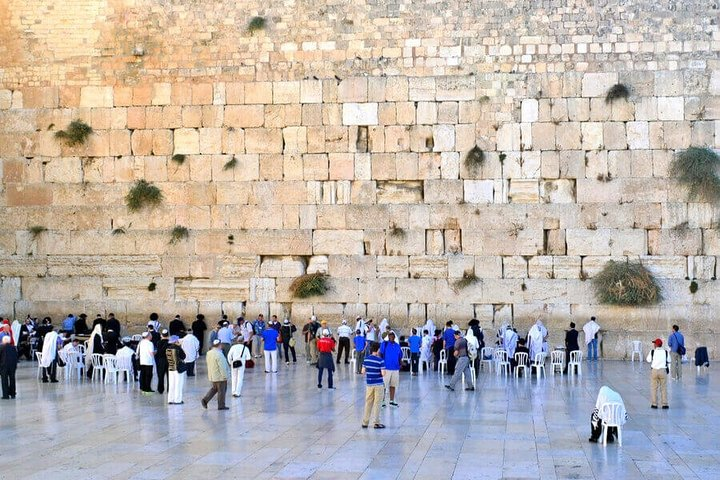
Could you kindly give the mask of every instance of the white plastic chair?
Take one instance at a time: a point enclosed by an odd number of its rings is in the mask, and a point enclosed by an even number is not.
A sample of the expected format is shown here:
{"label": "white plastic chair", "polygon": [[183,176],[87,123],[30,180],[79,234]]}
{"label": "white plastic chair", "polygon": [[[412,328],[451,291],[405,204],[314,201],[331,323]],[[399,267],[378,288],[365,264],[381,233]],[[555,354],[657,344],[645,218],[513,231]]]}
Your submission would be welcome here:
{"label": "white plastic chair", "polygon": [[350,361],[351,371],[356,371],[356,367],[357,361],[356,352],[355,348],[351,348]]}
{"label": "white plastic chair", "polygon": [[92,376],[91,380],[94,382],[98,378],[101,383],[103,379],[103,374],[105,370],[104,365],[104,360],[102,354],[92,354],[91,359],[91,364],[93,369],[92,372]]}
{"label": "white plastic chair", "polygon": [[410,348],[408,347],[401,347],[402,354],[402,358],[401,361],[410,363]]}
{"label": "white plastic chair", "polygon": [[618,434],[618,441],[619,445],[622,445],[622,430],[623,414],[622,416],[623,405],[619,403],[604,403],[600,409],[600,418],[601,416],[603,426],[602,431],[602,443],[607,445],[607,429],[610,427],[616,427]]}
{"label": "white plastic chair", "polygon": [[546,376],[545,365],[545,360],[547,355],[544,351],[536,354],[534,359],[530,366],[530,372],[531,376],[534,368],[537,377]]}
{"label": "white plastic chair", "polygon": [[495,365],[496,373],[499,377],[501,371],[506,375],[510,376],[510,370],[511,366],[508,360],[508,355],[507,351],[498,349],[493,352],[493,361]]}
{"label": "white plastic chair", "polygon": [[57,367],[58,374],[61,374],[66,381],[69,377],[69,370],[67,367],[67,357],[65,351],[61,349],[58,349],[57,354],[58,358],[66,365],[61,367],[59,361]]}
{"label": "white plastic chair", "polygon": [[642,344],[640,340],[634,340],[632,341],[633,349],[631,355],[631,362],[634,362],[635,355],[639,356],[638,357],[638,361],[642,363]]}
{"label": "white plastic chair", "polygon": [[125,381],[131,385],[134,385],[134,377],[133,372],[134,370],[131,356],[121,356],[116,358],[116,363],[117,371],[119,376],[125,373],[124,377],[119,377],[125,379]]}
{"label": "white plastic chair", "polygon": [[480,352],[480,369],[483,369],[484,365],[487,364],[488,370],[490,373],[492,370],[493,361],[493,357],[494,347],[483,347]]}
{"label": "white plastic chair", "polygon": [[38,381],[41,378],[42,374],[43,367],[41,366],[42,360],[42,353],[40,352],[35,352],[35,355],[38,363],[36,364],[38,365],[37,370],[37,377]]}
{"label": "white plastic chair", "polygon": [[78,352],[73,352],[71,351],[66,353],[66,367],[67,371],[71,377],[77,375],[78,379],[83,379],[84,362],[82,360],[81,354]]}
{"label": "white plastic chair", "polygon": [[[472,361],[469,365],[471,374],[471,378],[473,387],[474,389],[476,386],[476,372],[473,364]],[[464,371],[461,376],[461,382],[464,386],[465,382]]]}
{"label": "white plastic chair", "polygon": [[116,356],[110,354],[106,354],[102,355],[103,361],[103,366],[105,370],[105,378],[104,383],[110,383],[111,377],[114,384],[118,384],[118,368]]}
{"label": "white plastic chair", "polygon": [[577,374],[580,375],[582,374],[581,369],[583,355],[583,351],[577,350],[579,351],[572,351],[570,354],[570,360],[568,364],[568,371],[572,376],[575,372],[575,367],[577,370]]}
{"label": "white plastic chair", "polygon": [[562,375],[564,369],[565,359],[565,352],[560,350],[556,350],[551,353],[551,372],[554,377],[556,370]]}
{"label": "white plastic chair", "polygon": [[528,353],[523,352],[515,353],[514,357],[516,364],[514,371],[514,376],[519,378],[519,372],[521,368],[523,371],[523,375],[527,376],[527,369],[528,357],[529,357]]}
{"label": "white plastic chair", "polygon": [[446,349],[445,351],[444,349],[440,351],[440,355],[438,365],[438,370],[440,374],[440,375],[444,375],[447,369],[447,356]]}
{"label": "white plastic chair", "polygon": [[134,334],[136,335],[132,335],[131,340],[131,341],[136,342],[140,342],[142,340],[142,336],[138,334]]}

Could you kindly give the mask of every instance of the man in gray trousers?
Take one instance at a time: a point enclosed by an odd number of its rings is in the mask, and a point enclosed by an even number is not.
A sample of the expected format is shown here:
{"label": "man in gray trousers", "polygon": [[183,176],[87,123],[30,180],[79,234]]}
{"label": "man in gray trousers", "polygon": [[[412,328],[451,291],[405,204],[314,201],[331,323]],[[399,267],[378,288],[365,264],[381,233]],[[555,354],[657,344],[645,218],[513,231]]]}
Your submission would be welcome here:
{"label": "man in gray trousers", "polygon": [[465,375],[466,389],[468,391],[472,391],[474,390],[470,365],[467,349],[467,339],[462,338],[460,330],[456,330],[454,333],[455,338],[454,351],[453,353],[457,361],[454,373],[449,383],[445,387],[454,392],[456,384],[460,381],[463,374]]}

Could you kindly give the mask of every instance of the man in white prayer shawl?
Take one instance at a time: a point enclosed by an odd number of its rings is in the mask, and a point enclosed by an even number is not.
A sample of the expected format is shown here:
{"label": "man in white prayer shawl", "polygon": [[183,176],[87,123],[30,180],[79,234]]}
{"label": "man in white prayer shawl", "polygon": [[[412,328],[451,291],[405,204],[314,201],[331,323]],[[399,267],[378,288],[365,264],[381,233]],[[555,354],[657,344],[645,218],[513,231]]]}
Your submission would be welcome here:
{"label": "man in white prayer shawl", "polygon": [[545,339],[547,335],[547,330],[544,326],[541,320],[538,319],[533,327],[529,330],[528,335],[528,339],[530,355],[530,359],[534,361],[536,353],[541,353],[543,350],[543,344]]}
{"label": "man in white prayer shawl", "polygon": [[[588,442],[597,443],[601,436],[603,421],[607,420],[602,418],[602,406],[608,403],[617,403],[621,404],[620,415],[620,424],[623,425],[627,420],[627,414],[623,400],[619,393],[604,385],[599,391],[595,406],[591,416],[591,436]],[[607,430],[607,442],[612,443],[618,432],[616,427],[609,427]]]}
{"label": "man in white prayer shawl", "polygon": [[[43,346],[40,364],[43,369],[42,373],[43,377],[43,383],[49,383],[47,382],[57,383],[58,381],[56,377],[57,367],[57,352],[58,334],[54,331],[50,331],[45,336],[43,340]],[[48,375],[50,378],[48,381]]]}
{"label": "man in white prayer shawl", "polygon": [[510,325],[508,325],[503,336],[503,345],[508,354],[508,359],[514,358],[515,351],[517,346],[518,338],[517,334]]}
{"label": "man in white prayer shawl", "polygon": [[586,358],[589,360],[597,360],[598,356],[598,345],[597,334],[600,329],[599,324],[595,320],[597,319],[593,316],[590,321],[583,326],[583,330],[585,335],[585,341],[587,348],[588,353]]}
{"label": "man in white prayer shawl", "polygon": [[423,330],[427,330],[429,334],[431,337],[435,335],[435,331],[436,327],[434,322],[432,319],[428,318],[423,328]]}
{"label": "man in white prayer shawl", "polygon": [[429,370],[432,360],[432,345],[434,329],[432,332],[425,328],[424,327],[421,345],[420,359],[420,363],[422,366],[422,362],[426,362]]}
{"label": "man in white prayer shawl", "polygon": [[14,343],[15,346],[18,347],[19,343],[21,327],[20,321],[14,320],[11,326],[12,335],[12,339]]}

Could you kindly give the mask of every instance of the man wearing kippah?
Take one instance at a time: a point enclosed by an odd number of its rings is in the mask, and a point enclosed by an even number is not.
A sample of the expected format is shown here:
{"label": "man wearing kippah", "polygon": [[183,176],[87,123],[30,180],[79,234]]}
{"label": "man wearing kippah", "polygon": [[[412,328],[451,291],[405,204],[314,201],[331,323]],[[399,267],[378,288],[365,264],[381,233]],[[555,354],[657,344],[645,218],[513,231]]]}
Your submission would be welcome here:
{"label": "man wearing kippah", "polygon": [[226,358],[222,350],[221,340],[215,339],[212,346],[206,357],[209,382],[212,384],[210,389],[201,401],[203,408],[207,409],[208,403],[217,393],[218,396],[218,410],[228,410],[229,408],[225,406],[225,401],[227,386],[227,381],[230,374],[230,368]]}

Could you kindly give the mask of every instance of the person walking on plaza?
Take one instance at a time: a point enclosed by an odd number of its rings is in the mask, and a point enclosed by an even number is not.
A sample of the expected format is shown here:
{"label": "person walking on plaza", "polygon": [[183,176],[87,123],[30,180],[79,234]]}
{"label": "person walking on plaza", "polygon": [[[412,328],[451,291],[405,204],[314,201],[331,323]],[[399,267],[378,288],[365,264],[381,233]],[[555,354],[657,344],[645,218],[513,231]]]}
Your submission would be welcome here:
{"label": "person walking on plaza", "polygon": [[319,357],[317,365],[318,371],[318,388],[322,388],[322,379],[324,370],[328,370],[328,389],[334,389],[333,382],[333,371],[336,369],[333,361],[332,354],[335,350],[335,340],[331,337],[331,333],[329,329],[323,329],[321,333],[321,337],[317,342],[317,348],[319,352]]}
{"label": "person walking on plaza", "polygon": [[[396,335],[394,331],[390,331],[387,336],[387,340],[383,341],[380,347],[380,352],[385,364],[385,375],[383,376],[386,387],[389,393],[389,404],[397,408],[398,404],[395,400],[395,394],[399,384],[399,373],[401,365],[402,355],[402,351],[400,346],[396,341]],[[383,400],[383,406],[387,405]]]}
{"label": "person walking on plaza", "polygon": [[422,341],[421,337],[416,333],[418,333],[416,328],[412,328],[411,332],[412,334],[408,339],[408,343],[410,350],[410,356],[411,376],[417,376],[419,368],[419,363],[421,351]]}
{"label": "person walking on plaza", "polygon": [[137,349],[140,367],[140,389],[143,394],[151,394],[153,391],[151,386],[152,384],[155,350],[154,346],[151,340],[151,333],[147,331],[142,333],[142,338],[138,345]]}
{"label": "person walking on plaza", "polygon": [[356,373],[361,375],[365,354],[367,344],[365,336],[362,334],[360,329],[357,329],[353,341],[355,350],[356,360]]}
{"label": "person walking on plaza", "polygon": [[456,359],[455,371],[449,383],[444,386],[448,389],[454,391],[457,384],[461,379],[464,373],[467,392],[468,391],[474,391],[472,373],[470,366],[470,360],[468,354],[468,344],[466,339],[461,337],[461,331],[454,331],[454,335],[455,339],[453,355]]}
{"label": "person walking on plaza", "polygon": [[671,371],[673,380],[680,380],[682,377],[682,359],[686,352],[685,345],[684,336],[680,333],[678,325],[673,325],[671,333],[668,340],[668,346],[670,347],[671,365]]}
{"label": "person walking on plaza", "polygon": [[229,408],[225,406],[225,401],[227,386],[227,381],[230,374],[230,368],[226,358],[222,351],[222,344],[217,338],[213,343],[212,347],[208,352],[206,356],[208,378],[211,383],[211,387],[207,393],[201,400],[202,407],[207,409],[209,403],[217,393],[218,410],[228,410]]}
{"label": "person walking on plaza", "polygon": [[236,340],[237,343],[231,347],[228,356],[228,362],[232,369],[231,393],[233,397],[240,397],[243,384],[246,361],[251,359],[250,349],[243,343],[243,337],[238,337]]}
{"label": "person walking on plaza", "polygon": [[286,365],[289,365],[290,361],[289,353],[293,354],[292,355],[293,364],[297,362],[296,352],[295,348],[296,342],[294,334],[297,330],[296,326],[290,322],[287,318],[283,320],[283,324],[280,329],[280,333]]}
{"label": "person walking on plaza", "polygon": [[343,351],[345,352],[345,359],[344,363],[347,364],[349,363],[350,348],[350,338],[352,334],[352,329],[347,324],[347,320],[342,320],[342,323],[340,327],[338,327],[337,331],[339,339],[338,340],[339,343],[336,364],[340,364]]}
{"label": "person walking on plaza", "polygon": [[660,388],[662,405],[662,409],[668,409],[667,390],[667,375],[670,362],[668,352],[662,347],[663,343],[661,339],[658,338],[653,341],[654,349],[649,352],[647,356],[646,361],[651,364],[651,408],[658,409],[657,396],[657,390]]}
{"label": "person walking on plaza", "polygon": [[583,327],[583,329],[585,336],[585,343],[587,346],[588,355],[587,356],[588,361],[598,359],[598,338],[597,336],[600,329],[599,325],[596,321],[596,317],[593,316]]}
{"label": "person walking on plaza", "polygon": [[8,336],[2,337],[2,343],[0,346],[0,375],[2,387],[2,399],[14,399],[16,396],[16,384],[15,377],[18,360],[18,353],[16,347],[12,345],[12,339]]}
{"label": "person walking on plaza", "polygon": [[383,360],[379,355],[380,345],[374,342],[369,345],[369,354],[364,360],[362,364],[362,373],[366,375],[366,390],[364,412],[362,423],[362,428],[368,428],[371,418],[375,429],[380,429],[386,426],[380,423],[380,406],[384,393],[384,385],[385,365]]}
{"label": "person walking on plaza", "polygon": [[180,344],[180,338],[177,336],[171,336],[165,352],[168,371],[169,376],[168,381],[168,404],[173,405],[183,404],[183,393],[186,377],[186,367],[184,362],[185,354]]}
{"label": "person walking on plaza", "polygon": [[278,344],[281,340],[281,336],[276,329],[268,327],[263,330],[262,336],[263,342],[263,348],[265,363],[265,373],[277,373],[278,369]]}

